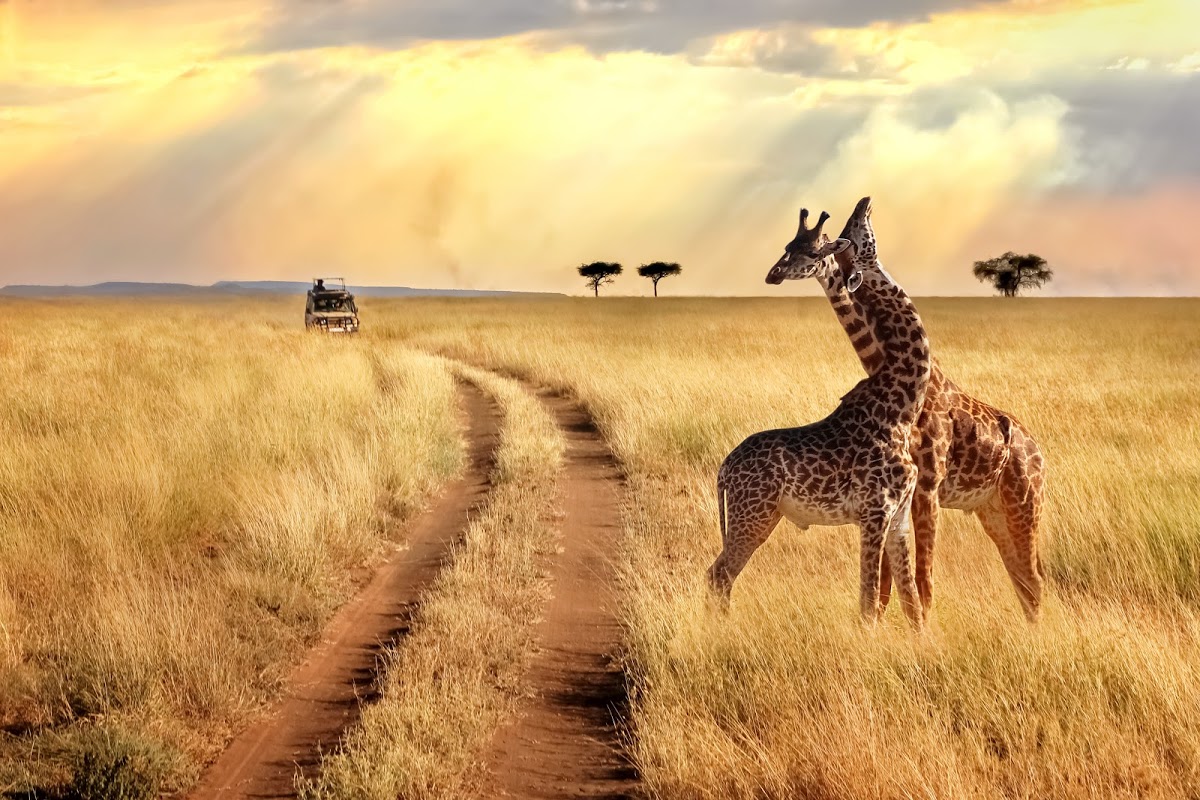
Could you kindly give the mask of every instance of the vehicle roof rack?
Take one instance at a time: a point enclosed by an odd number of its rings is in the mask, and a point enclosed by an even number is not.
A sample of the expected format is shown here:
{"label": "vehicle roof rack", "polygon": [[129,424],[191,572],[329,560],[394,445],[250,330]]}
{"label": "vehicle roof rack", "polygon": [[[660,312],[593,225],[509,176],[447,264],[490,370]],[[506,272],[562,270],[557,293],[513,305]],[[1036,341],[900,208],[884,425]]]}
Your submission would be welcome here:
{"label": "vehicle roof rack", "polygon": [[319,278],[315,277],[312,279],[315,290],[318,280],[323,281],[323,290],[333,292],[348,292],[346,285],[345,279],[341,277],[327,277]]}

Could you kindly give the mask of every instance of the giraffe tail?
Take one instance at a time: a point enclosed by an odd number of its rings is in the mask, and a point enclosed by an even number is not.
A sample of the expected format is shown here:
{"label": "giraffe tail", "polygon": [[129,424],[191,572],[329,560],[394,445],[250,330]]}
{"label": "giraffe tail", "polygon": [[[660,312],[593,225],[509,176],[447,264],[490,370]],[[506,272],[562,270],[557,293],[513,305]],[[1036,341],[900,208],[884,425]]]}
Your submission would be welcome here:
{"label": "giraffe tail", "polygon": [[727,518],[728,514],[727,491],[724,485],[723,475],[718,474],[717,487],[718,512],[722,544],[724,547],[727,537]]}

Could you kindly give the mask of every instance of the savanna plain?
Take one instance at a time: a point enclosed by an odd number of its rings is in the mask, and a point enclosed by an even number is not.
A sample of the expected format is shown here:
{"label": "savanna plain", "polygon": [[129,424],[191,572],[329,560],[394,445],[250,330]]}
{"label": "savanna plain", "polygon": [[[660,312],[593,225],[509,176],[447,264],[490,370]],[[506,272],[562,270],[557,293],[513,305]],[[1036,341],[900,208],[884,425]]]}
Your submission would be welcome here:
{"label": "savanna plain", "polygon": [[739,579],[727,613],[707,598],[703,573],[720,548],[714,474],[726,453],[751,432],[818,421],[863,374],[854,353],[824,299],[362,299],[363,334],[351,340],[305,334],[295,298],[212,297],[198,300],[0,300],[0,792],[75,797],[183,795],[233,734],[267,707],[330,616],[381,559],[404,543],[405,526],[465,464],[457,382],[470,381],[493,398],[503,417],[489,504],[473,521],[404,640],[383,658],[377,699],[301,793],[313,797],[460,797],[481,790],[481,760],[492,734],[517,712],[540,607],[552,593],[541,564],[555,552],[555,490],[563,439],[528,386],[568,394],[590,413],[624,470],[624,526],[617,545],[627,711],[623,735],[647,796],[659,798],[1200,797],[1200,304],[1200,300],[916,299],[943,370],[966,390],[1020,418],[1040,441],[1050,468],[1041,543],[1049,590],[1039,625],[1027,625],[994,547],[973,518],[947,510],[937,540],[934,613],[927,633],[913,635],[896,607],[872,630],[857,619],[857,530],[781,526]]}

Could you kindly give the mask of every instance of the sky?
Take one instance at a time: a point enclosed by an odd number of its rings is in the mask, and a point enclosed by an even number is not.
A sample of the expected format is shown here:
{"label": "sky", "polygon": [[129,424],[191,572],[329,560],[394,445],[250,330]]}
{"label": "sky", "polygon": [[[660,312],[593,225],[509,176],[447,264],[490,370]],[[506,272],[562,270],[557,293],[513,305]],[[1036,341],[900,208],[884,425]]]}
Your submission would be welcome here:
{"label": "sky", "polygon": [[0,0],[0,283],[83,284],[114,280],[306,279],[317,274],[345,275],[352,284],[586,292],[573,268],[594,259],[626,264],[612,294],[650,294],[635,266],[655,259],[681,262],[684,273],[661,284],[663,294],[816,294],[815,286],[767,287],[762,280],[794,233],[800,207],[830,211],[834,234],[859,197],[871,194],[882,262],[916,295],[987,294],[971,273],[971,263],[1011,250],[1040,253],[1056,272],[1047,295],[1198,295],[1200,287],[1200,1],[1170,0],[391,0]]}

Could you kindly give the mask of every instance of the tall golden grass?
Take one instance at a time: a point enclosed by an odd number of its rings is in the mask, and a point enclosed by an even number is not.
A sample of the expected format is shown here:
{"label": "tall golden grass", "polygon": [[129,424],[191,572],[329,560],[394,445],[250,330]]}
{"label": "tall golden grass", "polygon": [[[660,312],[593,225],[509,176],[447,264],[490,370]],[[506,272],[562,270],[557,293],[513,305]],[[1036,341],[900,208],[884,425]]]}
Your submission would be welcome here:
{"label": "tall golden grass", "polygon": [[747,434],[770,427],[802,424],[822,418],[861,375],[852,351],[824,300],[580,300],[527,303],[399,302],[374,306],[371,336],[507,369],[575,393],[595,414],[630,475],[624,577],[633,704],[632,749],[652,796],[670,798],[857,797],[1178,797],[1200,795],[1200,435],[1194,408],[1200,385],[1200,302],[1192,300],[918,300],[942,366],[961,386],[1023,419],[1043,444],[1051,468],[1043,540],[1051,587],[1042,624],[1028,628],[993,547],[973,518],[945,512],[938,545],[934,626],[923,638],[910,636],[894,610],[881,630],[863,631],[854,612],[857,543],[854,529],[815,529],[802,536],[785,522],[735,586],[731,612],[715,614],[706,602],[701,575],[719,548],[713,476],[723,456]]}
{"label": "tall golden grass", "polygon": [[267,700],[335,607],[353,588],[354,575],[399,534],[401,522],[461,463],[453,380],[439,360],[404,350],[304,335],[294,302],[120,300],[41,303],[7,301],[0,307],[0,687],[0,792],[75,784],[76,793],[116,791],[86,783],[113,764],[125,763],[124,778],[150,795],[187,786],[224,738]]}
{"label": "tall golden grass", "polygon": [[[185,784],[196,758],[270,694],[284,667],[350,586],[347,576],[389,537],[389,518],[410,507],[459,464],[450,375],[427,351],[513,372],[575,394],[594,413],[629,475],[622,571],[632,700],[631,747],[652,796],[668,798],[781,797],[1175,797],[1200,795],[1200,436],[1194,409],[1200,386],[1200,302],[1192,300],[917,300],[944,368],[961,386],[1024,420],[1043,445],[1051,469],[1043,536],[1050,588],[1042,624],[1027,627],[994,549],[973,518],[946,511],[938,541],[935,610],[930,632],[915,638],[894,610],[878,630],[862,630],[855,611],[857,539],[854,529],[814,529],[802,536],[785,522],[739,580],[729,613],[715,613],[704,596],[703,573],[719,548],[713,476],[724,454],[752,431],[821,419],[861,375],[854,354],[823,300],[548,300],[540,301],[364,300],[361,341],[332,342],[297,331],[294,302],[6,304],[0,317],[4,402],[0,423],[0,706],[5,787],[44,782],[80,751],[138,750],[167,763],[168,787]],[[402,686],[423,653],[441,655],[491,624],[470,593],[506,585],[470,553],[537,532],[516,516],[499,518],[462,550],[471,574],[439,583],[441,619],[418,649],[396,651],[384,682],[384,702],[350,738],[344,761],[331,760],[324,795],[369,797],[422,794],[400,773],[422,752],[443,787],[460,787],[475,740],[422,740],[423,720],[466,719],[471,731],[487,730],[504,699],[477,716],[450,691],[414,695]],[[358,763],[362,783],[340,782],[339,767]]]}

